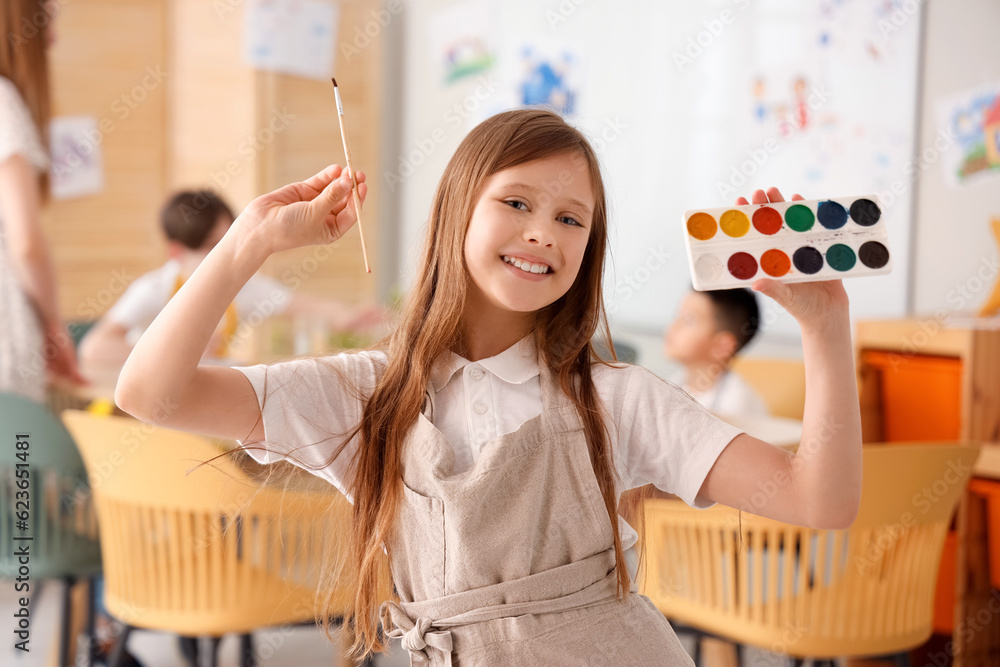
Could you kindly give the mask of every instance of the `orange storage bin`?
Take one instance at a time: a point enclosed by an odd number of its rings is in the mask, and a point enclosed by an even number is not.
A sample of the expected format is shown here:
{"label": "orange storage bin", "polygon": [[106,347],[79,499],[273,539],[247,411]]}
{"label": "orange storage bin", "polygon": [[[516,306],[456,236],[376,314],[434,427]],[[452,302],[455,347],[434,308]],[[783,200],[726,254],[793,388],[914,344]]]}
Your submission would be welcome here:
{"label": "orange storage bin", "polygon": [[961,389],[962,371],[961,360],[957,358],[925,355],[909,355],[896,352],[865,350],[862,354],[861,363],[879,370],[883,441],[957,440],[960,436],[961,424]]}
{"label": "orange storage bin", "polygon": [[1000,481],[977,478],[970,483],[970,491],[986,498],[987,522],[987,539],[989,558],[990,581],[993,588],[1000,589]]}

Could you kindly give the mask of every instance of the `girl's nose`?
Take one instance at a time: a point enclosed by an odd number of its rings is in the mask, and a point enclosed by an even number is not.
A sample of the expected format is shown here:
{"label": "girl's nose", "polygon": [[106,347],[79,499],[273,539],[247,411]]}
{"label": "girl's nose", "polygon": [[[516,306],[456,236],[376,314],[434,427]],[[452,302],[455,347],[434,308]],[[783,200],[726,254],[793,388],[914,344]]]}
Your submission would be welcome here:
{"label": "girl's nose", "polygon": [[554,238],[552,234],[545,230],[541,224],[534,224],[527,227],[524,234],[526,240],[530,243],[540,245],[544,247],[552,247],[554,244]]}

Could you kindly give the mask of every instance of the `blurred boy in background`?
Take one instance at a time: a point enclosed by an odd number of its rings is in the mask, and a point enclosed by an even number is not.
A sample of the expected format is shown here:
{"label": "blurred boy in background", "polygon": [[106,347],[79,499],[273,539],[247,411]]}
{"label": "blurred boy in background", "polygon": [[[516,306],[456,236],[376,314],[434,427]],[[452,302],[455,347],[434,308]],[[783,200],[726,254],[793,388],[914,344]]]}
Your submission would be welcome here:
{"label": "blurred boy in background", "polygon": [[[134,280],[122,296],[81,341],[80,356],[84,365],[123,365],[138,339],[172,297],[225,234],[236,218],[230,207],[214,192],[204,190],[178,192],[162,208],[160,217],[161,227],[167,239],[169,260],[161,267]],[[207,358],[224,359],[241,321],[258,321],[279,313],[293,317],[302,316],[321,321],[333,332],[373,329],[382,322],[383,314],[377,307],[354,308],[333,300],[293,292],[276,280],[255,274],[238,294],[227,310],[205,352]]]}
{"label": "blurred boy in background", "polygon": [[682,302],[676,318],[667,331],[664,340],[664,351],[667,357],[682,365],[683,369],[672,381],[686,391],[708,409],[719,415],[742,416],[766,416],[768,412],[763,400],[744,380],[730,370],[734,358],[756,335],[759,323],[759,310],[755,295],[748,289],[731,289],[701,292],[691,291]]}

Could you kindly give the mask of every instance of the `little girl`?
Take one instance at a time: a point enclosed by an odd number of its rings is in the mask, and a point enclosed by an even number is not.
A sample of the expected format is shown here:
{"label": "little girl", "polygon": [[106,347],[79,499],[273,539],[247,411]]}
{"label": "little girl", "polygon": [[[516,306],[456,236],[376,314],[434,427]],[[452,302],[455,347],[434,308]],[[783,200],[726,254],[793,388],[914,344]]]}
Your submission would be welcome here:
{"label": "little girl", "polygon": [[[787,522],[820,528],[844,528],[852,523],[859,503],[861,471],[860,425],[846,295],[839,281],[790,285],[760,279],[753,287],[780,302],[801,324],[808,386],[802,445],[795,455],[745,434],[713,417],[679,389],[640,367],[598,361],[592,340],[608,333],[602,302],[602,279],[607,231],[606,199],[596,156],[586,139],[554,113],[524,109],[495,115],[470,132],[448,165],[433,200],[423,257],[399,326],[382,349],[238,369],[197,365],[212,332],[236,293],[272,252],[335,241],[355,222],[350,179],[338,166],[254,200],[138,342],[119,379],[115,399],[123,409],[148,422],[240,440],[264,463],[287,458],[328,479],[353,501],[350,565],[358,576],[354,617],[360,651],[380,650],[376,612],[389,637],[401,637],[413,665],[691,665],[669,624],[648,599],[634,592],[636,532],[617,515],[620,493],[650,483],[700,508],[719,502]],[[387,552],[399,604],[379,600],[382,553]],[[782,201],[780,192],[754,192],[753,202]],[[364,176],[358,173],[360,195],[367,193]]]}

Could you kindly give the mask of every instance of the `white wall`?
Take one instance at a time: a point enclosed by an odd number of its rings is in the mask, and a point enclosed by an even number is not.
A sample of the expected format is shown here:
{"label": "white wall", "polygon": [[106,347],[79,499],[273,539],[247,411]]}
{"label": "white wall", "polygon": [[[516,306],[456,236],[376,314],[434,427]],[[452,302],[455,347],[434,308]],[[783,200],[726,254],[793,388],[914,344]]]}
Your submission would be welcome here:
{"label": "white wall", "polygon": [[[997,40],[1000,27],[1000,3],[996,0],[940,0],[927,3],[922,104],[921,151],[927,150],[928,166],[921,173],[917,184],[916,239],[913,266],[914,312],[918,315],[941,315],[942,311],[961,312],[976,310],[989,294],[996,279],[997,243],[989,227],[989,218],[1000,218],[1000,176],[956,189],[947,184],[941,158],[933,160],[935,140],[942,125],[937,113],[937,102],[942,98],[987,84],[1000,82],[1000,47]],[[985,282],[979,279],[978,272],[988,275]]]}
{"label": "white wall", "polygon": [[[594,0],[545,0],[511,18],[511,11],[497,11],[494,34],[530,43],[551,34],[553,42],[565,41],[566,33],[594,33],[595,38],[585,42],[590,75],[599,64],[620,62],[620,76],[604,77],[600,91],[606,103],[582,106],[588,112],[571,120],[594,137],[616,117],[632,127],[615,138],[602,155],[614,214],[625,208],[649,219],[657,209],[646,200],[636,209],[635,195],[672,188],[686,198],[683,204],[672,203],[662,215],[669,226],[684,208],[706,201],[714,182],[668,182],[650,169],[634,169],[620,156],[643,150],[643,141],[661,142],[664,126],[691,121],[684,115],[654,118],[625,97],[633,90],[645,91],[649,108],[662,107],[662,96],[683,97],[691,82],[666,83],[674,74],[662,71],[672,65],[663,61],[664,46],[653,39],[624,39],[639,21],[645,35],[651,30],[663,39],[697,30],[700,17],[734,6],[735,0],[718,0],[698,10],[674,5],[651,14],[639,0],[611,3]],[[383,157],[382,191],[396,202],[400,268],[405,286],[412,275],[434,186],[458,143],[477,121],[512,104],[508,93],[491,90],[497,81],[489,75],[442,88],[429,67],[429,22],[439,9],[455,5],[457,0],[422,0],[405,6],[395,71],[387,72],[386,85],[393,88],[399,124],[397,150]],[[864,306],[855,315],[865,318],[903,316],[909,311],[926,312],[954,305],[954,288],[964,283],[987,258],[996,259],[996,246],[988,227],[989,215],[1000,215],[1000,186],[984,183],[959,190],[948,190],[940,164],[933,164],[915,179],[907,177],[898,161],[872,187],[840,192],[802,192],[812,197],[886,190],[889,182],[903,179],[906,214],[896,227],[904,236],[893,240],[898,269],[890,290],[884,277],[848,282],[854,304]],[[920,141],[915,154],[934,144],[939,122],[934,107],[937,97],[1000,79],[1000,63],[995,44],[995,31],[1000,22],[1000,3],[995,0],[924,1],[927,46],[923,58]],[[688,283],[686,261],[682,250],[671,267],[661,271],[644,286],[645,294],[631,303],[653,314],[646,326],[619,320],[617,328],[655,356],[658,332],[669,319]],[[692,136],[682,140],[667,159],[687,160],[696,167],[711,148],[728,164],[734,159],[725,146],[713,146],[703,134],[695,152]],[[605,280],[611,285],[641,264],[644,257],[612,236],[613,263]],[[769,336],[748,351],[752,354],[799,354],[795,337]],[[730,48],[721,46],[696,63],[699,69],[725,70]],[[555,26],[546,19],[563,6],[572,8],[565,21]],[[917,15],[911,15],[891,40],[918,27]],[[614,223],[631,234],[630,221],[619,215]],[[918,187],[916,214],[907,206]],[[978,304],[991,288],[987,284],[969,309]],[[901,125],[913,117],[900,112]],[[502,68],[495,73],[501,78],[511,72]],[[456,104],[471,111],[455,114]],[[690,78],[704,82],[703,73]]]}

